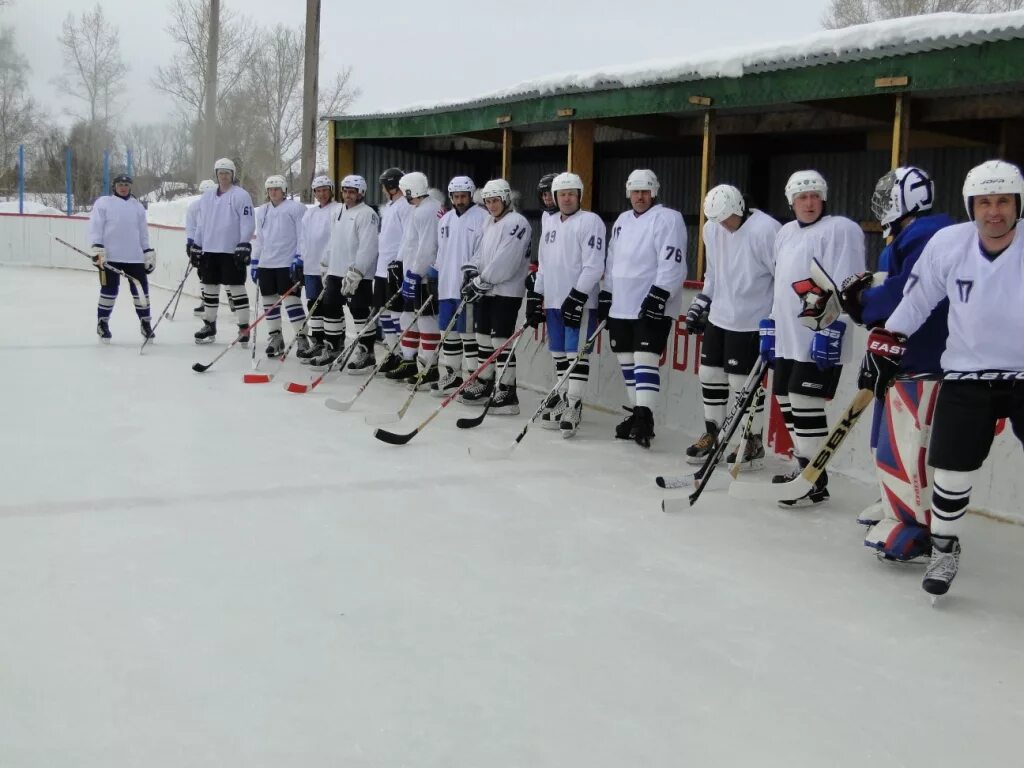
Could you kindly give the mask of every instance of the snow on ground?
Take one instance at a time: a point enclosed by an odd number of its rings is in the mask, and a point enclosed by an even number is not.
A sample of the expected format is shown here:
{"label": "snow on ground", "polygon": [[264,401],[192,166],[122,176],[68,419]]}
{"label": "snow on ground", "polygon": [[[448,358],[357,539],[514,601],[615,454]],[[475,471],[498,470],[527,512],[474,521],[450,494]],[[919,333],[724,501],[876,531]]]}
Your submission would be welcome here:
{"label": "snow on ground", "polygon": [[179,197],[168,201],[151,202],[147,209],[147,221],[151,224],[169,226],[184,227],[187,210],[190,204],[200,196],[198,194]]}
{"label": "snow on ground", "polygon": [[[23,213],[28,214],[62,215],[65,212],[44,204],[30,200],[23,201]],[[19,214],[19,202],[16,200],[10,201],[0,202],[0,213],[8,213]]]}
{"label": "snow on ground", "polygon": [[[503,444],[526,418],[489,417],[476,431],[457,431],[455,417],[477,412],[454,404],[406,447],[380,444],[362,420],[367,413],[397,407],[406,390],[379,380],[347,415],[323,408],[324,395],[350,396],[352,379],[302,397],[241,381],[250,353],[235,349],[205,375],[189,370],[224,347],[192,344],[196,323],[186,312],[159,325],[156,343],[143,355],[130,301],[118,299],[109,347],[94,339],[95,277],[77,272],[2,268],[0,282],[4,494],[0,507],[0,764],[19,768],[61,766],[534,766],[982,766],[1014,763],[1024,700],[1024,604],[1019,557],[1024,529],[973,517],[968,522],[961,573],[948,600],[933,609],[919,586],[920,568],[881,565],[863,548],[854,513],[873,496],[870,488],[834,480],[831,507],[800,512],[737,502],[713,490],[686,514],[664,515],[652,476],[674,470],[686,436],[663,430],[650,453],[610,437],[615,417],[588,411],[579,437],[570,443],[533,429],[510,461],[468,459],[465,446]],[[421,396],[400,430],[419,422],[439,401]],[[157,310],[169,295],[156,291]]]}

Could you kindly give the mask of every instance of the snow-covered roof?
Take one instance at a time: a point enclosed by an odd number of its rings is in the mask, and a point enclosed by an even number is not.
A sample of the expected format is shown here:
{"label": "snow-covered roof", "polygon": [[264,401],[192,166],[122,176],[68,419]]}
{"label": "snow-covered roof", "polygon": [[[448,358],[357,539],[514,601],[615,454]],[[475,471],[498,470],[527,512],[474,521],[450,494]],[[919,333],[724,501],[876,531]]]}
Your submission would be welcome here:
{"label": "snow-covered roof", "polygon": [[1024,38],[1024,10],[993,14],[943,13],[880,21],[841,29],[824,31],[785,43],[746,48],[724,49],[686,57],[659,59],[574,73],[561,73],[527,81],[477,97],[416,103],[396,110],[333,117],[328,119],[357,120],[435,113],[457,109],[476,108],[493,104],[544,96],[692,81],[715,78],[737,78],[750,74],[874,59],[969,46],[981,43]]}

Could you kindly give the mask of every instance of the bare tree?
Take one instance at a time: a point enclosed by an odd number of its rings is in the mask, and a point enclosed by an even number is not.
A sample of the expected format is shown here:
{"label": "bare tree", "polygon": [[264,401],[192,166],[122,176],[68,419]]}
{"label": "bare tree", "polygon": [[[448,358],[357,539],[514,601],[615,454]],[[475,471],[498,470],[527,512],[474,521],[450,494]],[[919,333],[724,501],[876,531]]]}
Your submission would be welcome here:
{"label": "bare tree", "polygon": [[361,94],[361,90],[352,84],[353,69],[350,65],[341,72],[336,74],[334,79],[326,88],[321,86],[318,102],[318,121],[316,161],[317,167],[326,167],[327,155],[327,125],[323,118],[345,114]]}
{"label": "bare tree", "polygon": [[36,102],[28,94],[26,77],[29,71],[27,60],[16,49],[12,29],[0,29],[0,172],[3,186],[10,187],[14,177],[15,158],[18,144],[34,142],[41,134],[46,117]]}
{"label": "bare tree", "polygon": [[77,116],[84,118],[90,125],[109,124],[114,105],[125,88],[121,78],[128,70],[121,57],[118,30],[106,19],[101,5],[97,4],[93,11],[85,11],[78,20],[71,14],[65,19],[59,39],[61,45],[66,73],[74,86],[67,90],[70,96],[86,103],[86,114]]}
{"label": "bare tree", "polygon": [[883,19],[898,18],[945,12],[972,13],[986,13],[1020,9],[1024,4],[1024,0],[831,0],[822,20],[823,27],[834,29]]}

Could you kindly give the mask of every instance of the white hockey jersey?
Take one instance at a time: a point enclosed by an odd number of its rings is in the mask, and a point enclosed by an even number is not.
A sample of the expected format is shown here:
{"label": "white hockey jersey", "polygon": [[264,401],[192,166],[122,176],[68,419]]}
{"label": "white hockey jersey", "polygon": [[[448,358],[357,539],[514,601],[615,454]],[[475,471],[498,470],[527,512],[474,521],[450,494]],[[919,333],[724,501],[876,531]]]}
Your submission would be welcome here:
{"label": "white hockey jersey", "polygon": [[302,223],[307,210],[305,205],[295,199],[285,199],[276,206],[268,202],[261,206],[258,212],[259,225],[256,230],[256,235],[252,251],[252,260],[262,268],[281,268],[290,266],[295,256],[300,254],[302,238]]}
{"label": "white hockey jersey", "polygon": [[[795,220],[781,227],[775,239],[775,276],[772,314],[776,328],[776,357],[811,363],[810,350],[814,332],[800,323],[798,317],[803,308],[802,302],[793,289],[792,283],[809,278],[811,258],[817,258],[827,273],[840,285],[848,276],[865,270],[865,237],[859,225],[848,218],[826,215],[811,225],[803,227]],[[852,322],[847,316],[841,316],[848,330],[844,337],[841,358],[844,363],[851,359]]]}
{"label": "white hockey jersey", "polygon": [[529,254],[531,243],[531,228],[527,220],[517,212],[510,210],[498,220],[488,215],[485,228],[478,248],[470,261],[479,271],[481,280],[491,285],[490,295],[513,297],[522,297],[525,292],[525,279],[529,269]]}
{"label": "white hockey jersey", "polygon": [[941,229],[929,240],[904,287],[904,297],[885,324],[888,329],[911,335],[920,327],[943,298],[949,297],[948,337],[940,365],[944,371],[965,372],[985,371],[1024,371],[1024,252],[1024,233],[1018,223],[1012,244],[993,260],[982,253],[975,223],[966,222]]}
{"label": "white hockey jersey", "polygon": [[604,223],[598,215],[591,212],[580,210],[565,219],[558,213],[542,219],[542,234],[539,247],[537,277],[535,290],[543,295],[545,306],[552,309],[560,307],[573,288],[589,296],[585,306],[592,309],[596,307],[599,284],[605,268],[607,230]]}
{"label": "white hockey jersey", "polygon": [[469,262],[480,242],[489,216],[486,210],[476,205],[471,205],[461,217],[454,209],[449,211],[437,222],[437,251],[436,268],[438,272],[438,280],[439,300],[460,299],[462,280],[462,267]]}
{"label": "white hockey jersey", "polygon": [[404,196],[398,196],[380,208],[380,220],[381,224],[379,242],[379,253],[375,276],[380,277],[386,277],[388,263],[399,259],[399,253],[403,239],[405,227],[413,208]]}
{"label": "white hockey jersey", "polygon": [[150,249],[146,212],[141,203],[134,197],[122,198],[115,195],[107,195],[96,199],[90,216],[89,231],[90,244],[101,245],[106,249],[106,259],[113,262],[140,263],[144,261],[143,251]]}
{"label": "white hockey jersey", "polygon": [[333,224],[341,212],[343,204],[333,201],[324,206],[315,205],[307,209],[304,215],[302,232],[303,239],[299,249],[303,260],[304,268],[310,275],[319,274],[322,260],[327,256]]}
{"label": "white hockey jersey", "polygon": [[429,196],[422,199],[420,203],[414,207],[406,224],[399,255],[404,270],[412,272],[423,277],[436,261],[438,244],[438,222],[443,214],[443,208],[438,201]]}
{"label": "white hockey jersey", "polygon": [[197,226],[200,207],[201,195],[190,203],[186,211],[185,224],[185,230],[186,240],[190,242],[194,240],[195,233]]}
{"label": "white hockey jersey", "polygon": [[200,208],[194,240],[205,252],[220,253],[233,253],[238,244],[247,243],[252,239],[255,227],[253,207],[250,195],[242,188],[236,185],[231,187],[227,192],[220,194],[219,188],[213,188],[204,193],[200,200]]}
{"label": "white hockey jersey", "polygon": [[377,262],[379,239],[379,219],[375,211],[363,201],[350,208],[342,206],[332,226],[329,248],[326,257],[328,261],[327,275],[343,277],[351,266],[356,268],[366,280],[370,278]]}
{"label": "white hockey jersey", "polygon": [[641,306],[653,284],[671,294],[665,308],[665,317],[678,317],[681,303],[681,291],[686,272],[686,258],[687,236],[682,216],[678,211],[656,204],[639,217],[631,210],[622,213],[613,225],[605,271],[605,289],[612,293],[612,304],[609,314],[612,318],[636,320],[639,316]]}
{"label": "white hockey jersey", "polygon": [[712,299],[708,320],[716,326],[729,331],[746,332],[758,330],[760,320],[769,317],[772,308],[775,265],[774,241],[781,226],[775,219],[755,208],[736,232],[730,232],[718,223],[706,221],[703,232],[707,260],[703,293]]}

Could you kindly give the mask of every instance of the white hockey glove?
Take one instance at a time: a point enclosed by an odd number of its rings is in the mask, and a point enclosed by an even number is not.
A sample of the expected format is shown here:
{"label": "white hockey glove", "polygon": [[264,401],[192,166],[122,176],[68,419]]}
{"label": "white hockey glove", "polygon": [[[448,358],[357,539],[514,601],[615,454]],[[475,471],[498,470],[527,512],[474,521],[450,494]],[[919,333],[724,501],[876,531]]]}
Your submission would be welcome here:
{"label": "white hockey glove", "polygon": [[106,259],[106,254],[105,249],[102,245],[94,244],[92,247],[92,255],[91,259],[94,265],[102,269],[104,266]]}
{"label": "white hockey glove", "polygon": [[156,262],[156,254],[154,249],[150,248],[143,252],[144,260],[144,267],[146,274],[150,274],[155,270]]}
{"label": "white hockey glove", "polygon": [[352,296],[356,291],[360,283],[363,279],[363,274],[353,267],[350,267],[342,279],[341,290],[342,294],[346,296]]}

